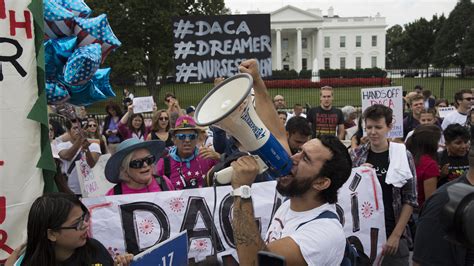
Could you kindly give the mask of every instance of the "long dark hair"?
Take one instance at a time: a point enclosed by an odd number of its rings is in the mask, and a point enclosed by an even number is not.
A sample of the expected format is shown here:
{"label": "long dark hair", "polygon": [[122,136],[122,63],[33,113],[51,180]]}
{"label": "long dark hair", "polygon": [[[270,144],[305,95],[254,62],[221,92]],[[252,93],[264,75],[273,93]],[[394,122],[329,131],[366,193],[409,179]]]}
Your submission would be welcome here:
{"label": "long dark hair", "polygon": [[[128,121],[128,126],[131,131],[137,133],[137,131],[133,126],[133,119],[137,117],[140,117],[142,119],[142,123],[139,129],[139,132],[140,130],[141,134],[145,134],[145,123],[143,115],[140,113],[136,113],[131,115]],[[146,139],[146,136],[145,137]]]}
{"label": "long dark hair", "polygon": [[[44,265],[53,266],[57,265],[54,244],[48,238],[48,230],[58,230],[67,219],[70,212],[74,206],[79,206],[85,213],[89,210],[79,201],[75,195],[64,193],[50,193],[37,198],[32,205],[28,215],[27,230],[27,244],[24,258],[21,264],[23,266],[28,265]],[[85,245],[76,249],[75,252],[80,261],[80,265],[91,265],[91,258],[97,252],[88,239]]]}
{"label": "long dark hair", "polygon": [[438,145],[441,135],[441,131],[438,126],[429,124],[424,125],[420,125],[415,129],[413,134],[407,141],[406,145],[408,149],[414,157],[415,163],[418,166],[420,158],[424,155],[429,155],[432,159],[437,160],[437,155]]}

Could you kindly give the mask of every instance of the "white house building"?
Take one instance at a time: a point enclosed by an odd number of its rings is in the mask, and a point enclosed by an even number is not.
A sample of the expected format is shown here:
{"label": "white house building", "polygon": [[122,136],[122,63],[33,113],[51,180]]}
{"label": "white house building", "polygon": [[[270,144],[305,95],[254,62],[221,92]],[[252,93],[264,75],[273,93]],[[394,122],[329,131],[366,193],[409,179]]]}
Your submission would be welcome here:
{"label": "white house building", "polygon": [[370,68],[372,67],[385,68],[386,25],[385,18],[378,14],[374,17],[340,17],[334,14],[333,7],[329,8],[327,16],[323,16],[320,9],[302,10],[291,5],[287,5],[271,13],[272,68],[276,70],[287,69],[294,69],[298,72],[303,69],[314,69],[316,64],[318,69]]}

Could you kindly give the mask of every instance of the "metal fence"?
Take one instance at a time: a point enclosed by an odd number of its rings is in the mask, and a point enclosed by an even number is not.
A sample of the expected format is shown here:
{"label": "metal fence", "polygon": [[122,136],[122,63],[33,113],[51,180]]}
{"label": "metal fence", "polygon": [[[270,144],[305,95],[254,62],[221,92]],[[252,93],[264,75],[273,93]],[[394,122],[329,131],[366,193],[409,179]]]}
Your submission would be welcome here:
{"label": "metal fence", "polygon": [[[453,97],[455,92],[461,89],[467,89],[474,88],[474,73],[466,72],[467,76],[461,79],[461,70],[456,68],[448,69],[405,69],[387,70],[387,74],[385,78],[356,77],[350,78],[337,77],[335,78],[321,78],[319,82],[310,82],[316,80],[316,77],[302,79],[298,78],[283,80],[266,80],[267,87],[272,97],[279,94],[285,97],[287,108],[291,109],[296,104],[300,104],[304,106],[319,106],[319,88],[324,85],[328,85],[334,87],[334,106],[341,107],[348,105],[357,106],[361,105],[360,89],[364,88],[392,86],[402,86],[404,91],[410,92],[418,85],[431,92],[434,97],[447,99],[449,102],[453,102]],[[155,100],[159,109],[166,108],[164,101],[164,95],[168,92],[174,93],[178,99],[182,108],[185,109],[190,105],[196,106],[199,102],[213,87],[213,83],[196,83],[190,84],[170,83],[168,78],[168,84],[158,86],[159,90],[156,94]],[[145,86],[127,86],[126,88],[133,93],[135,97],[150,96],[151,94]],[[106,102],[100,102],[88,107],[88,113],[95,114],[105,114],[105,108]],[[110,100],[122,105],[124,86],[113,86],[118,96]]]}

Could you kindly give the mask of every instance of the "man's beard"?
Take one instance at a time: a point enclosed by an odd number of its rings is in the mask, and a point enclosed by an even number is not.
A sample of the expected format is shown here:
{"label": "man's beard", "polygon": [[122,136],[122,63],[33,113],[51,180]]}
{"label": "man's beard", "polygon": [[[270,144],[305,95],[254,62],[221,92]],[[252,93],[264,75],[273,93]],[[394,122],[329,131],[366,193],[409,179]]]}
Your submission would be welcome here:
{"label": "man's beard", "polygon": [[283,196],[288,197],[297,197],[302,195],[308,191],[311,187],[312,183],[315,179],[311,177],[305,178],[302,180],[298,180],[294,177],[290,177],[293,179],[286,186],[282,185],[280,181],[277,184],[276,188],[279,193]]}

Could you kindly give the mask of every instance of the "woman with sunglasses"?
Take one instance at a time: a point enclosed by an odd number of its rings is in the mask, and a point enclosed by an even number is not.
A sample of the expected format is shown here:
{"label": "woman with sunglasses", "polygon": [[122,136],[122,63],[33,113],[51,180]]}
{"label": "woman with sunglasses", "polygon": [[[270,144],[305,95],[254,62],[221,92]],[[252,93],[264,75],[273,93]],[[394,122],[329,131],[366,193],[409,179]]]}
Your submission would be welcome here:
{"label": "woman with sunglasses", "polygon": [[137,113],[138,114],[133,113],[133,104],[128,106],[128,110],[123,116],[120,120],[118,124],[118,128],[119,132],[123,138],[123,139],[127,139],[134,138],[139,140],[144,141],[149,133],[150,128],[145,126],[143,114]]}
{"label": "woman with sunglasses", "polygon": [[153,140],[144,142],[133,138],[124,141],[117,146],[117,150],[107,162],[105,169],[105,175],[108,181],[117,184],[108,191],[106,195],[132,194],[136,193],[157,192],[170,190],[174,190],[173,185],[167,177],[162,175],[160,176],[153,175],[154,163],[162,155],[165,148],[165,142],[158,140]]}
{"label": "woman with sunglasses", "polygon": [[169,132],[170,128],[170,117],[167,111],[163,109],[154,112],[152,119],[152,124],[151,131],[148,135],[146,140],[160,140],[165,142],[166,147],[169,147],[174,145],[171,135]]}
{"label": "woman with sunglasses", "polygon": [[95,142],[100,145],[101,153],[104,154],[108,153],[105,136],[101,135],[99,132],[98,123],[96,119],[94,118],[88,118],[87,121],[86,127],[86,131],[87,137],[90,142]]}
{"label": "woman with sunglasses", "polygon": [[63,193],[46,194],[36,199],[32,205],[28,216],[26,249],[14,264],[13,262],[19,254],[15,254],[9,259],[5,265],[16,265],[22,266],[37,265],[46,265],[50,266],[59,265],[76,265],[80,266],[101,265],[129,265],[134,255],[128,254],[117,256],[114,261],[108,251],[99,241],[88,237],[89,222],[90,216],[88,209],[79,201],[75,195]]}
{"label": "woman with sunglasses", "polygon": [[197,127],[193,118],[189,116],[182,116],[177,119],[175,127],[171,131],[175,145],[170,149],[169,154],[158,161],[157,168],[158,175],[164,175],[168,177],[176,190],[202,187],[207,173],[220,160],[220,155],[216,152],[209,148],[203,147],[197,148],[198,137],[201,129]]}

